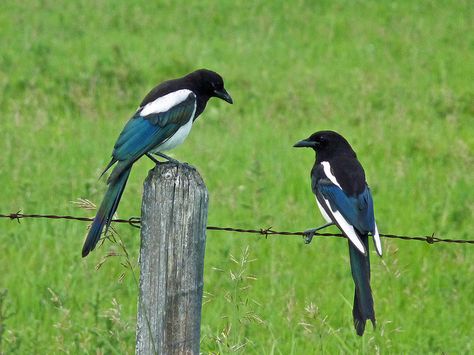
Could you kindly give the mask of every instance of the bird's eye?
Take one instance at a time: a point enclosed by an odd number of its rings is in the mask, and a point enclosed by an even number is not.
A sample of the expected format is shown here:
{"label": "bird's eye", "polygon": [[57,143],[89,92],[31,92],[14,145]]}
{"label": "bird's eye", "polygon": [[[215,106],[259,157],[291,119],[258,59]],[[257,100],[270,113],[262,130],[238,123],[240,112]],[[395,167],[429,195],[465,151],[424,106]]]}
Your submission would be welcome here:
{"label": "bird's eye", "polygon": [[316,142],[320,145],[325,145],[327,142],[325,138],[321,137],[320,137],[316,139]]}

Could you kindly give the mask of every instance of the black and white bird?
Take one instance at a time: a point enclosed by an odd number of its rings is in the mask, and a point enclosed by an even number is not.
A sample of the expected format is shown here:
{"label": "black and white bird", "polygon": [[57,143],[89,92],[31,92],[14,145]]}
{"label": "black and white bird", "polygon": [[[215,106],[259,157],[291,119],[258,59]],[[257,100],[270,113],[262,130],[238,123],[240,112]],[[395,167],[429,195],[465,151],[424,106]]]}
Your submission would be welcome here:
{"label": "black and white bird", "polygon": [[119,203],[133,164],[145,154],[156,163],[160,163],[151,154],[155,154],[169,161],[179,163],[163,153],[174,148],[182,143],[188,135],[196,119],[204,110],[208,101],[213,96],[232,104],[233,100],[225,89],[222,77],[215,72],[205,69],[200,69],[180,78],[163,82],[150,91],[145,97],[137,110],[123,129],[115,144],[112,154],[112,158],[102,174],[115,165],[107,181],[108,189],[93,222],[85,241],[82,251],[82,257],[87,256],[95,247],[99,240],[104,227],[108,228]]}
{"label": "black and white bird", "polygon": [[366,182],[364,170],[358,160],[355,152],[345,138],[333,131],[320,131],[315,133],[308,138],[295,144],[294,147],[308,147],[314,149],[316,153],[316,160],[311,172],[312,191],[315,195],[317,204],[321,213],[327,224],[306,231],[306,243],[310,242],[315,232],[331,225],[336,225],[349,240],[349,250],[352,275],[355,285],[353,312],[354,325],[358,335],[363,335],[366,322],[369,318],[375,328],[375,315],[372,294],[370,284],[370,267],[368,237],[370,233],[373,237],[376,251],[380,257],[382,253],[382,247],[374,215],[373,201],[370,190]]}

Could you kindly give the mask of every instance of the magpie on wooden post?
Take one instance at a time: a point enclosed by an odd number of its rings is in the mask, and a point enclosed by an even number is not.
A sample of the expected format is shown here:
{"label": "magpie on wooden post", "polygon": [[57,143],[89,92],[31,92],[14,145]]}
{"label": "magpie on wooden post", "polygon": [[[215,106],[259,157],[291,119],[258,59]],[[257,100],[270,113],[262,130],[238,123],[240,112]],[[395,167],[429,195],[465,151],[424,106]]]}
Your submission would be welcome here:
{"label": "magpie on wooden post", "polygon": [[215,72],[205,69],[200,69],[180,78],[163,82],[150,91],[143,100],[139,107],[123,129],[115,144],[112,154],[112,158],[102,175],[114,165],[113,169],[107,181],[108,188],[89,231],[83,246],[82,253],[83,257],[87,256],[95,247],[99,240],[104,226],[106,231],[109,227],[113,216],[116,211],[127,181],[133,164],[140,158],[145,155],[158,164],[161,163],[152,156],[152,153],[174,163],[178,162],[162,152],[170,150],[183,143],[190,132],[194,122],[204,110],[208,101],[213,96],[232,104],[233,100],[224,87],[223,78]]}

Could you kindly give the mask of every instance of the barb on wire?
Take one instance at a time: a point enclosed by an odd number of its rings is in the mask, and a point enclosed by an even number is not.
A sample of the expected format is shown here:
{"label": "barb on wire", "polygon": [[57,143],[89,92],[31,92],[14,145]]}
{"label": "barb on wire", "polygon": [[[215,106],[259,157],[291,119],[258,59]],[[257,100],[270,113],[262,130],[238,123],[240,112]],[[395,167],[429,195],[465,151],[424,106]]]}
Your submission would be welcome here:
{"label": "barb on wire", "polygon": [[[299,232],[277,231],[272,229],[272,227],[257,229],[247,229],[227,227],[207,226],[207,230],[254,234],[262,235],[266,238],[271,235],[294,236],[305,236],[304,232]],[[86,217],[79,217],[67,215],[37,214],[24,214],[19,211],[15,213],[0,214],[0,218],[7,218],[11,220],[15,220],[20,224],[20,219],[29,218],[58,219],[92,222],[94,218]],[[433,234],[424,236],[408,236],[389,234],[380,234],[381,237],[395,239],[422,241],[431,244],[443,242],[443,243],[474,244],[474,240],[454,239],[450,239],[435,237],[434,232]],[[131,217],[127,219],[114,219],[111,221],[118,223],[126,223],[135,228],[140,228],[141,220],[139,217]],[[342,233],[315,233],[316,236],[335,237],[346,238]]]}
{"label": "barb on wire", "polygon": [[[17,220],[20,224],[20,219],[29,218],[56,219],[75,220],[80,221],[91,222],[95,219],[91,217],[79,217],[67,215],[38,214],[24,214],[19,211],[15,213],[5,214],[0,214],[0,218],[8,218],[12,220]],[[133,227],[140,228],[140,217],[132,217],[128,219],[113,219],[112,222],[123,223],[128,223]]]}

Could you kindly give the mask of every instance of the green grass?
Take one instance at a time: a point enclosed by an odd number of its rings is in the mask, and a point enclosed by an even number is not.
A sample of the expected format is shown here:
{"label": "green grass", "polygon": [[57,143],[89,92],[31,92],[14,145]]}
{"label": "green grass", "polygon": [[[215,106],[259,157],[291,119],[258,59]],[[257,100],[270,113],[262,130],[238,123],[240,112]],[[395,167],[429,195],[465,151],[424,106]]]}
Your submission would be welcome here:
{"label": "green grass", "polygon": [[[221,72],[236,104],[231,106],[213,99],[184,145],[172,153],[174,157],[197,166],[210,191],[209,225],[302,230],[322,223],[311,193],[309,176],[314,154],[291,148],[293,143],[320,129],[334,129],[346,136],[357,151],[373,193],[380,232],[416,235],[436,233],[440,237],[474,239],[474,64],[473,5],[471,1],[424,2],[274,1],[270,2],[202,1],[192,3],[135,1],[4,1],[0,3],[0,213],[14,212],[89,215],[69,202],[83,196],[99,204],[106,186],[96,178],[108,161],[115,138],[144,95],[157,83],[203,66]],[[346,241],[335,238],[317,239],[308,247],[297,237],[266,238],[209,231],[207,240],[201,350],[205,353],[305,354],[312,353],[466,353],[472,350],[474,256],[472,246],[383,240],[385,254],[381,260],[372,252],[372,280],[378,325],[374,332],[369,325],[363,339],[356,336],[352,324],[351,307],[353,292]],[[9,290],[2,308],[12,314],[0,326],[5,326],[0,353],[130,353],[134,351],[137,288],[130,273],[120,265],[120,258],[110,258],[97,272],[95,266],[114,245],[108,243],[84,260],[79,256],[87,225],[81,222],[25,220],[20,224],[0,219],[0,288]],[[146,158],[135,165],[118,212],[121,217],[139,215],[143,180],[152,165]],[[116,227],[135,261],[138,253],[139,231],[124,225]],[[232,279],[230,271],[243,275]]]}

